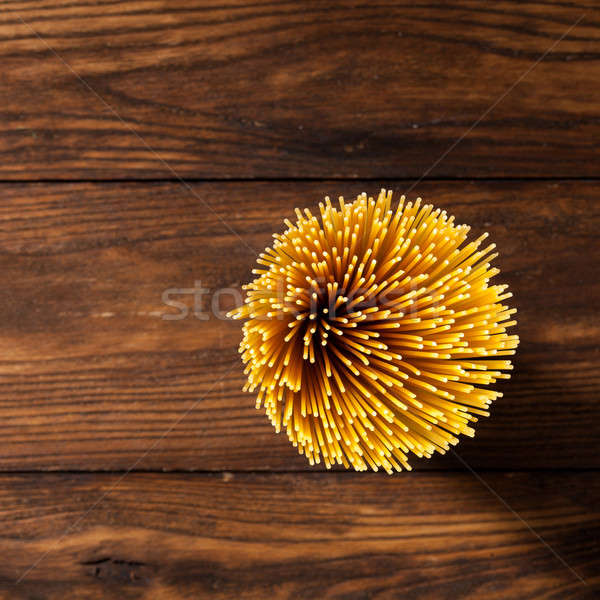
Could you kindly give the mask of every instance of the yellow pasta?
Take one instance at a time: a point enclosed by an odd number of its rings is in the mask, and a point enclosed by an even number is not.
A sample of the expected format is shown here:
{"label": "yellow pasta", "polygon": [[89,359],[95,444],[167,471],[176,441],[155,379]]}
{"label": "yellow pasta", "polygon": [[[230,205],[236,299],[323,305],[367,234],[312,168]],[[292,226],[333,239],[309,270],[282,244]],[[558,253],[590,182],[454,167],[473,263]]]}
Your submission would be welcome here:
{"label": "yellow pasta", "polygon": [[245,390],[257,393],[257,408],[263,407],[277,432],[285,430],[291,442],[313,464],[322,462],[329,468],[336,463],[359,470],[382,468],[389,473],[409,468],[408,454],[427,457],[447,451],[461,433],[472,437],[477,416],[488,416],[491,402],[502,394],[487,388],[513,367],[506,357],[515,354],[519,336],[507,334],[515,310],[504,303],[512,296],[505,286],[488,283],[500,271],[492,266],[495,244],[483,245],[487,234],[468,242],[469,226],[456,224],[443,210],[402,198],[394,211],[391,192],[382,190],[376,200],[363,194],[347,204],[341,196],[337,207],[327,198],[319,205],[320,216],[296,209],[296,223],[286,220],[287,231],[274,235],[274,244],[258,257],[257,278],[246,286],[245,304],[231,313],[232,318],[246,319],[240,349],[248,378]]}

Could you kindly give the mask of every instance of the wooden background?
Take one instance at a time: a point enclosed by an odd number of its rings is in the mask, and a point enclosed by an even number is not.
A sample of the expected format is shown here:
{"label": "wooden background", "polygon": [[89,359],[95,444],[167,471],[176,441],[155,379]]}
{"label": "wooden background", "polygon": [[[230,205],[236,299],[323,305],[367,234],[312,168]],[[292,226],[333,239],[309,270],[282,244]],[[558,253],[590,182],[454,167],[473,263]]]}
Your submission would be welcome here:
{"label": "wooden background", "polygon": [[[593,2],[315,2],[85,1],[64,3],[14,0],[0,3],[0,599],[328,599],[594,599],[600,592],[600,266],[600,13]],[[250,277],[256,255],[297,205],[313,207],[326,195],[376,193],[382,186],[426,198],[498,243],[503,278],[515,294],[521,340],[513,379],[501,385],[504,396],[455,454],[412,463],[415,471],[392,476],[312,469],[254,408],[254,398],[241,392],[240,325],[225,319],[165,319],[164,290],[202,286],[238,290]],[[225,294],[214,304],[226,311],[234,300]]]}

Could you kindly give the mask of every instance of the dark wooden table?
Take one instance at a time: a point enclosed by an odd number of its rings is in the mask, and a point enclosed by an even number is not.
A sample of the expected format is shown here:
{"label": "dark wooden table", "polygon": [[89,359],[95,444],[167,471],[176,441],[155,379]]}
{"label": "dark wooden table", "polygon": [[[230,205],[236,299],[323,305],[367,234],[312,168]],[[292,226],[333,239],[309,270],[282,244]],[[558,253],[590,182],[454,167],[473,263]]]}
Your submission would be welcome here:
{"label": "dark wooden table", "polygon": [[[400,599],[588,599],[600,594],[600,266],[600,13],[593,2],[301,2],[79,1],[67,2],[0,1],[0,597],[4,599]],[[462,440],[455,454],[413,463],[414,472],[392,475],[312,469],[254,407],[253,397],[241,391],[240,324],[222,318],[169,320],[165,292],[195,286],[238,289],[250,279],[255,257],[296,206],[315,207],[324,195],[375,193],[383,186],[431,201],[498,243],[503,278],[515,294],[521,342],[513,376],[474,439]],[[190,308],[190,294],[177,298]]]}

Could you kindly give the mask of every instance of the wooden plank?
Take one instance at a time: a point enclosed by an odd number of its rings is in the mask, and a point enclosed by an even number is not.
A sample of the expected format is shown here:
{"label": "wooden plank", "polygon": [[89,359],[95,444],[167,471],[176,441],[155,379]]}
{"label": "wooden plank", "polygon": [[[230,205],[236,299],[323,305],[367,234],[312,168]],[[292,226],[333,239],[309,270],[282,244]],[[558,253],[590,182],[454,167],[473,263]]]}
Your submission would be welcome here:
{"label": "wooden plank", "polygon": [[[165,320],[162,316],[178,312],[163,303],[164,289],[193,287],[195,280],[212,291],[204,297],[207,308],[218,288],[234,288],[251,278],[255,249],[263,249],[296,205],[315,207],[325,193],[350,197],[362,191],[378,191],[371,182],[260,183],[194,184],[193,195],[176,183],[108,184],[4,185],[0,213],[0,428],[2,469],[182,469],[187,470],[304,469],[309,467],[283,435],[276,436],[263,414],[254,410],[254,397],[242,392],[243,368],[237,354],[241,324],[213,317],[201,321],[193,316],[191,295],[171,296],[191,308],[185,320]],[[494,405],[492,416],[477,423],[477,437],[460,443],[458,451],[472,466],[494,468],[600,467],[597,445],[600,429],[599,280],[595,260],[600,222],[596,182],[422,182],[415,191],[473,226],[474,236],[487,230],[500,249],[501,278],[514,290],[521,341],[513,380],[502,384],[505,396]],[[447,455],[431,461],[412,460],[414,468],[455,468],[458,464]],[[219,303],[225,310],[233,301],[225,295]],[[389,187],[402,191],[407,184],[391,182]]]}
{"label": "wooden plank", "polygon": [[277,599],[321,598],[330,600],[443,598],[530,599],[548,598],[581,600],[594,598],[600,589],[600,542],[599,481],[594,473],[548,474],[524,473],[483,473],[486,482],[503,498],[511,510],[470,474],[413,473],[396,476],[334,473],[269,475],[244,474],[186,475],[130,474],[114,487],[118,475],[3,475],[0,488],[2,526],[0,576],[0,596],[10,600],[74,598],[152,598]]}
{"label": "wooden plank", "polygon": [[600,78],[599,15],[588,2],[518,2],[474,3],[467,0],[429,4],[384,0],[373,2],[208,2],[181,0],[166,3],[153,0],[123,2],[86,0],[66,3],[0,2],[0,57],[2,84],[0,111],[0,179],[172,178],[178,175],[203,178],[276,177],[421,177],[478,119],[483,119],[429,174],[433,176],[598,176],[600,163],[597,147],[600,129],[597,83]]}

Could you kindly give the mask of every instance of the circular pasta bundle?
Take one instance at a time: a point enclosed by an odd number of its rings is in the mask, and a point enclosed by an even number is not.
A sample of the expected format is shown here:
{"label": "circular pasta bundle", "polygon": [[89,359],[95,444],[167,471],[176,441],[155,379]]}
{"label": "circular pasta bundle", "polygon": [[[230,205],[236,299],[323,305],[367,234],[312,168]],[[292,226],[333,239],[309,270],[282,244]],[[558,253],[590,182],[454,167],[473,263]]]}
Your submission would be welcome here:
{"label": "circular pasta bundle", "polygon": [[472,425],[480,415],[488,416],[489,405],[502,394],[487,387],[498,379],[510,377],[502,372],[513,368],[505,357],[515,353],[519,337],[506,333],[516,309],[503,304],[511,295],[505,285],[489,285],[490,279],[500,271],[492,266],[494,243],[481,248],[487,234],[467,242],[468,226],[455,224],[445,211],[402,198],[393,211],[391,193],[383,189],[376,200],[363,194],[350,204],[341,199],[336,207],[327,198],[320,205],[320,219],[309,211],[296,209],[296,223],[285,220],[287,231],[274,235],[274,244],[258,257],[257,279],[245,286],[245,304],[231,313],[232,317],[246,319],[240,350],[248,378],[245,390],[257,393],[257,408],[263,405],[276,431],[285,430],[292,444],[314,464],[323,461],[328,469],[335,463],[359,470],[384,468],[389,473],[409,468],[408,454],[430,458],[435,451],[443,453],[458,442],[459,434],[474,436]]}

